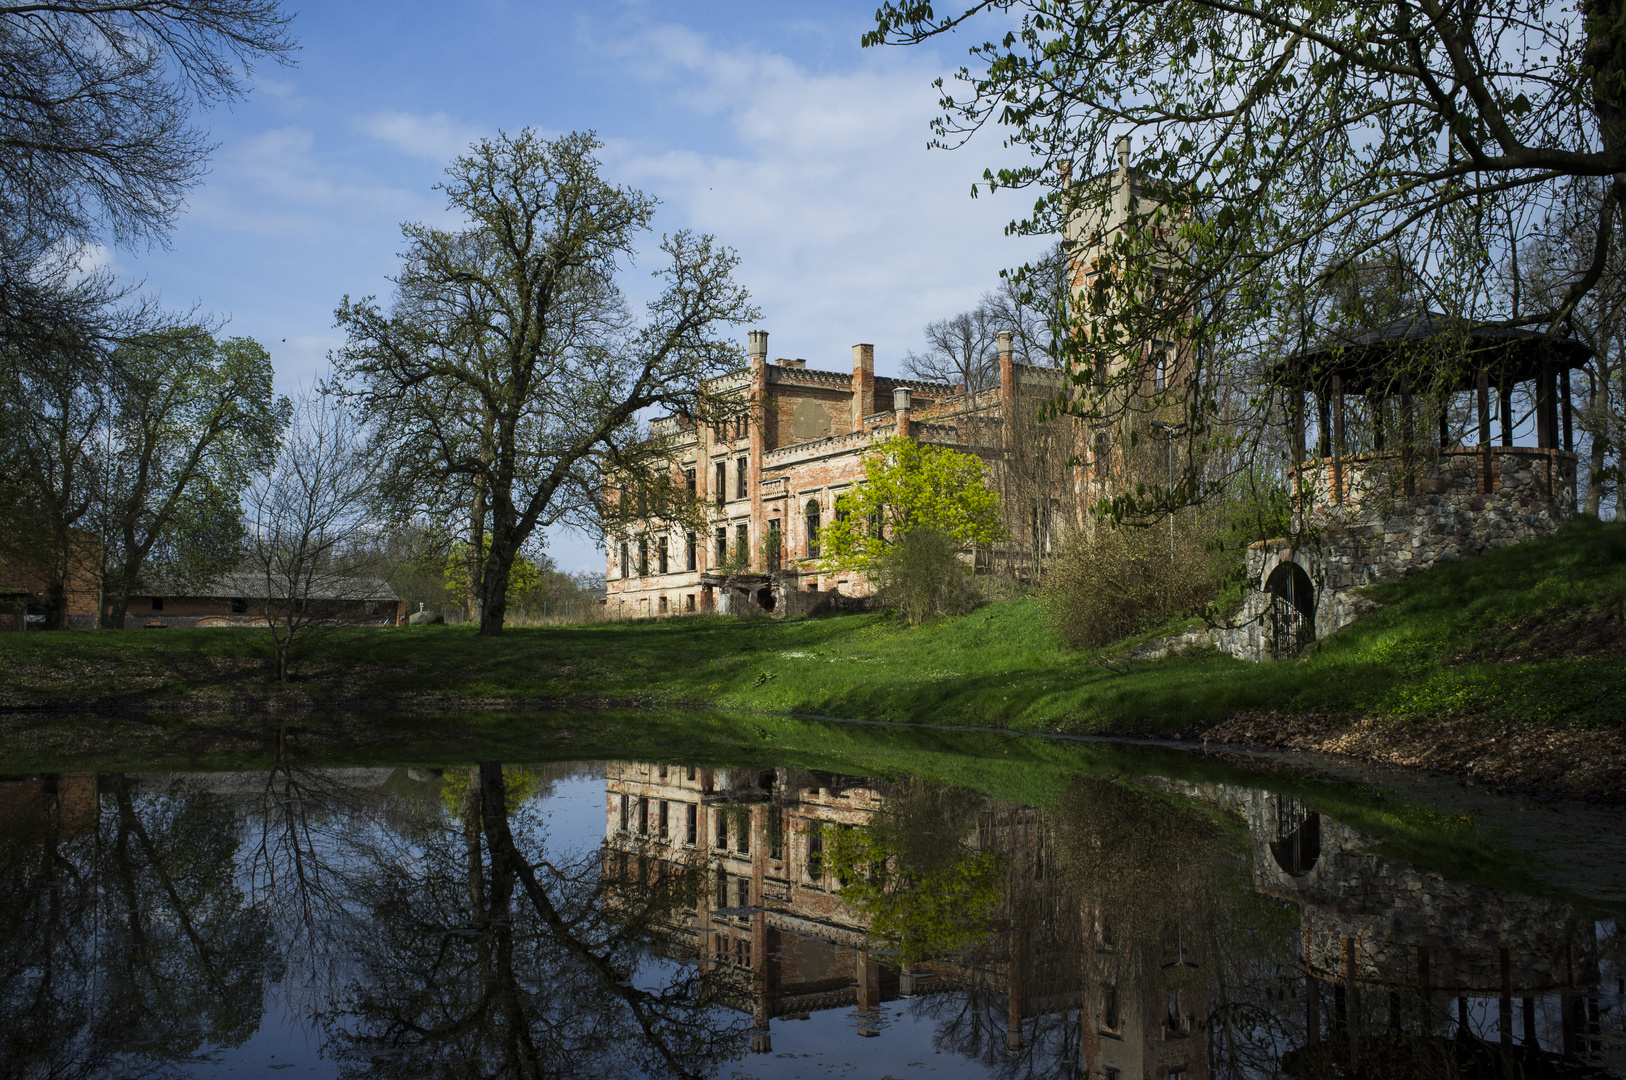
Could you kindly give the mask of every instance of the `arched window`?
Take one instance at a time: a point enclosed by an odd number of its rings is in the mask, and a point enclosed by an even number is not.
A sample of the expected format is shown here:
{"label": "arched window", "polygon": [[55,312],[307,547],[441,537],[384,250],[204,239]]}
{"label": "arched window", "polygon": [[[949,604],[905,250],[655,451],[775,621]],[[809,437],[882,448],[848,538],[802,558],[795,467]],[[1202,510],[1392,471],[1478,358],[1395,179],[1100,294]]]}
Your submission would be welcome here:
{"label": "arched window", "polygon": [[804,510],[806,526],[806,553],[808,558],[817,558],[820,554],[820,542],[821,508],[817,499],[810,499],[807,503]]}

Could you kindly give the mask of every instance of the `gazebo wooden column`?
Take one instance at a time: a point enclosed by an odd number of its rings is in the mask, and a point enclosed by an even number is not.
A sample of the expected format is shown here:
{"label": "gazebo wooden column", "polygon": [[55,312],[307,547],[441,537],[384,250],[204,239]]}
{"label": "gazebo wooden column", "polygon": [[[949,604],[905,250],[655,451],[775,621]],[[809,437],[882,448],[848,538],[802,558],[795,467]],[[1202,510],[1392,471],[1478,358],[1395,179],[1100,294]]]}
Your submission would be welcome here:
{"label": "gazebo wooden column", "polygon": [[1334,502],[1343,503],[1342,455],[1345,435],[1344,420],[1343,381],[1341,375],[1335,374],[1331,378],[1332,410],[1333,431],[1332,435],[1333,489]]}
{"label": "gazebo wooden column", "polygon": [[1404,495],[1409,498],[1416,494],[1416,481],[1414,467],[1414,414],[1409,382],[1409,378],[1403,376],[1401,380],[1401,447]]}
{"label": "gazebo wooden column", "polygon": [[1559,399],[1562,416],[1562,424],[1563,450],[1573,452],[1573,438],[1570,372],[1568,368],[1563,368],[1559,376]]}
{"label": "gazebo wooden column", "polygon": [[1538,448],[1550,449],[1555,447],[1556,443],[1552,413],[1554,393],[1552,374],[1549,368],[1544,364],[1536,379],[1536,392],[1535,409],[1537,444]]}

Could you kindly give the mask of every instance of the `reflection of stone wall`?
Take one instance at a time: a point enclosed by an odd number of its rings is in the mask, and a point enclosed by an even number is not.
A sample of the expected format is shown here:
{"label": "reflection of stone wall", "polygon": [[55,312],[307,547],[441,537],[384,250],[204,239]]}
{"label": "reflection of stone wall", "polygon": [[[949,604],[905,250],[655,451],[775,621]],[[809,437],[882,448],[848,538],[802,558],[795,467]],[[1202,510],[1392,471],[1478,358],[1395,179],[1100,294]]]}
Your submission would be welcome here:
{"label": "reflection of stone wall", "polygon": [[1378,853],[1375,839],[1318,814],[1318,856],[1305,873],[1289,873],[1273,847],[1285,825],[1315,812],[1290,798],[1247,787],[1162,781],[1156,785],[1223,808],[1243,818],[1252,839],[1254,883],[1262,892],[1300,904],[1311,970],[1327,981],[1346,979],[1346,942],[1354,942],[1359,984],[1376,989],[1417,989],[1425,977],[1431,990],[1469,996],[1494,996],[1501,991],[1502,950],[1507,950],[1511,993],[1521,995],[1597,985],[1599,975],[1593,919],[1570,905],[1454,879]]}

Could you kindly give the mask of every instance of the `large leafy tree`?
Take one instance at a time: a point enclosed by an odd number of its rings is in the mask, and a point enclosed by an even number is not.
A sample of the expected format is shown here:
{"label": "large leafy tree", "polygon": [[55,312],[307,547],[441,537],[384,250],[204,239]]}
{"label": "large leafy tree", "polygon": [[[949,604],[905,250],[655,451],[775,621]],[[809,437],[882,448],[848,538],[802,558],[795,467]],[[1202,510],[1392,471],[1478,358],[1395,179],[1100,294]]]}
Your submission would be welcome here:
{"label": "large leafy tree", "polygon": [[254,474],[270,465],[291,406],[273,394],[271,356],[254,339],[238,337],[219,342],[199,327],[140,336],[122,344],[113,354],[108,385],[107,429],[95,516],[101,543],[106,627],[123,628],[129,599],[145,569],[191,581],[228,568],[237,561],[242,532],[239,499]]}
{"label": "large leafy tree", "polygon": [[482,635],[501,633],[515,560],[542,528],[562,520],[595,527],[607,513],[607,475],[624,485],[650,484],[666,474],[666,446],[637,423],[652,409],[699,418],[708,412],[703,380],[737,366],[738,348],[718,331],[755,317],[747,293],[731,279],[737,257],[705,236],[681,232],[662,241],[661,291],[640,321],[632,316],[615,281],[652,221],[654,199],[601,177],[595,136],[579,133],[548,140],[528,130],[479,142],[447,170],[448,209],[468,223],[459,231],[410,224],[395,304],[386,312],[369,299],[343,302],[336,316],[349,337],[336,365],[366,415],[389,419],[377,428],[378,450],[391,478],[384,493],[399,511],[449,518],[467,513],[471,540],[490,532],[490,546],[475,576]]}
{"label": "large leafy tree", "polygon": [[[1099,242],[1099,259],[1078,269],[1092,285],[1064,339],[1077,386],[1068,407],[1094,427],[1182,410],[1193,445],[1183,473],[1127,499],[1117,512],[1158,513],[1213,491],[1202,470],[1252,462],[1280,412],[1265,375],[1267,361],[1334,332],[1332,281],[1376,254],[1402,259],[1417,272],[1426,305],[1463,318],[1559,330],[1599,280],[1619,239],[1626,168],[1626,2],[1589,0],[1565,9],[1537,0],[1486,5],[1458,0],[1359,0],[1337,3],[1207,0],[981,0],[939,12],[928,2],[884,3],[865,44],[909,44],[985,28],[967,63],[943,89],[934,143],[956,147],[991,125],[1028,159],[983,175],[989,187],[1030,187],[1042,194],[1018,230]],[[1572,177],[1600,177],[1605,187],[1584,230],[1581,272],[1546,296],[1503,288],[1500,272],[1518,242],[1540,230]],[[1179,383],[1148,392],[1144,359],[1156,341],[1182,341],[1189,354]],[[1141,199],[1112,205],[1131,176]],[[1096,230],[1116,209],[1122,228]]]}
{"label": "large leafy tree", "polygon": [[999,496],[987,484],[987,468],[977,456],[904,438],[892,438],[876,446],[863,458],[864,479],[836,500],[836,518],[822,531],[820,541],[827,567],[865,569],[908,534],[920,529],[941,532],[960,544],[988,544],[1004,536]]}

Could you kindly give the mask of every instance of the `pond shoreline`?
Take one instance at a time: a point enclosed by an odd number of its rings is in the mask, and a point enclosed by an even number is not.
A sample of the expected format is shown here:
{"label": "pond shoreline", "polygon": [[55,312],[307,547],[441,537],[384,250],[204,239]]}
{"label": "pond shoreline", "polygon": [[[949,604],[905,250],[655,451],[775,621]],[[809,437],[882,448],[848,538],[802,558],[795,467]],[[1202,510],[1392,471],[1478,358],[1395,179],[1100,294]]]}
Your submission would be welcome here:
{"label": "pond shoreline", "polygon": [[1093,725],[1089,731],[1038,730],[1014,726],[905,722],[794,711],[731,708],[714,703],[662,701],[647,696],[525,699],[436,695],[397,700],[274,694],[241,696],[223,710],[217,700],[117,701],[0,706],[0,767],[62,757],[148,757],[230,761],[271,751],[280,731],[315,751],[329,753],[406,749],[426,740],[455,752],[507,749],[537,739],[563,746],[582,725],[558,722],[559,717],[615,714],[623,724],[645,715],[662,724],[657,712],[767,717],[922,731],[999,734],[1062,741],[1148,744],[1189,751],[1288,751],[1456,778],[1499,793],[1626,805],[1626,729],[1592,730],[1470,716],[1411,721],[1330,714],[1241,710],[1220,723],[1162,735]]}

